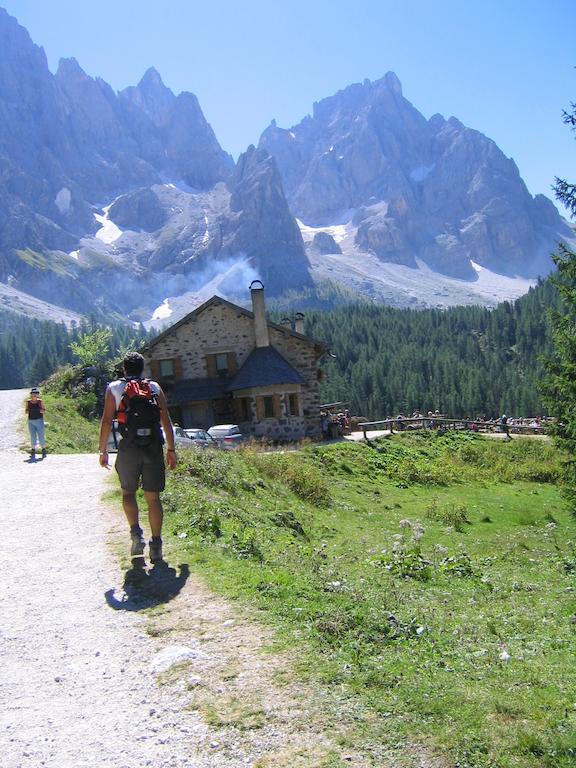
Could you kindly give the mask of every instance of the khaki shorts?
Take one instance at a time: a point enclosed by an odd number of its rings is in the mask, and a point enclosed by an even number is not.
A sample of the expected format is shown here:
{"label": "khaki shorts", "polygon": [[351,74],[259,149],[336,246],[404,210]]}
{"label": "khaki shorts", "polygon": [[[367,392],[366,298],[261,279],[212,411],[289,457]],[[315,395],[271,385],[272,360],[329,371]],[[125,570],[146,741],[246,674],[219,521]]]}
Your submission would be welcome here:
{"label": "khaki shorts", "polygon": [[129,493],[135,493],[140,486],[144,491],[153,492],[162,492],[165,487],[165,466],[163,448],[161,444],[157,444],[147,447],[139,447],[123,439],[119,443],[115,467],[119,477],[122,490]]}

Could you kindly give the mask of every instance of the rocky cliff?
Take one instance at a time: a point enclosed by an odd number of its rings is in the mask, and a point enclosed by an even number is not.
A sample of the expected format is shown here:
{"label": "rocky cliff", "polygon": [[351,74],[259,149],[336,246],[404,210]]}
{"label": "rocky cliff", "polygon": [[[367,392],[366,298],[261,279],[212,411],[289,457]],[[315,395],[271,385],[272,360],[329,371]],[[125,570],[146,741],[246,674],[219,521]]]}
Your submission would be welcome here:
{"label": "rocky cliff", "polygon": [[75,59],[62,59],[55,74],[50,73],[45,55],[16,20],[0,8],[0,281],[9,296],[28,294],[73,310],[113,312],[139,320],[175,316],[218,290],[231,299],[244,295],[251,278],[263,279],[270,298],[305,293],[314,301],[315,285],[326,280],[345,284],[349,294],[394,304],[418,306],[478,302],[489,304],[525,293],[534,277],[550,271],[550,253],[558,239],[572,236],[549,199],[529,195],[515,165],[489,138],[439,114],[427,120],[404,98],[398,78],[390,72],[379,81],[353,85],[314,105],[313,114],[289,130],[273,123],[263,132],[258,148],[251,147],[235,162],[220,146],[193,93],[174,94],[151,67],[137,85],[116,93],[101,79],[88,76]]}
{"label": "rocky cliff", "polygon": [[427,120],[404,98],[398,77],[390,72],[379,81],[353,85],[314,105],[313,114],[288,130],[280,128],[273,122],[262,134],[259,145],[276,158],[292,211],[306,225],[319,231],[334,225],[346,225],[348,253],[355,254],[370,253],[382,262],[416,268],[420,260],[439,274],[470,280],[476,278],[475,264],[506,276],[534,277],[548,273],[552,266],[549,254],[559,238],[572,235],[548,198],[530,195],[513,160],[507,159],[492,140],[452,118],[446,120],[438,114]]}
{"label": "rocky cliff", "polygon": [[174,95],[154,69],[148,69],[139,84],[117,94],[101,79],[88,76],[75,59],[62,59],[55,75],[50,73],[44,53],[15,20],[0,8],[0,281],[45,299],[77,309],[96,308],[145,316],[173,290],[182,291],[206,274],[215,275],[221,263],[246,262],[267,280],[270,296],[285,289],[306,286],[311,281],[300,232],[288,210],[278,172],[266,152],[250,153],[251,159],[234,171],[234,161],[220,146],[195,97],[191,92]]}

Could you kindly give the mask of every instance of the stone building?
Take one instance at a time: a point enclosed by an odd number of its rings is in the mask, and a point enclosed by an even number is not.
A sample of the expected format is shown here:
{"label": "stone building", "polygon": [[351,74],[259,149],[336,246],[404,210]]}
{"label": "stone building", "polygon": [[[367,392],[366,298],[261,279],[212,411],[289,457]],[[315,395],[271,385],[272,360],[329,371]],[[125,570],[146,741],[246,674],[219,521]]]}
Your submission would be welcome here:
{"label": "stone building", "polygon": [[152,340],[145,349],[146,375],[160,382],[166,394],[173,420],[182,426],[207,428],[215,424],[235,423],[246,433],[275,440],[293,440],[320,434],[319,405],[320,359],[329,351],[327,346],[304,335],[302,314],[297,316],[294,330],[290,324],[278,324],[267,321],[265,313],[264,288],[259,280],[251,284],[252,312],[217,296],[213,297]]}

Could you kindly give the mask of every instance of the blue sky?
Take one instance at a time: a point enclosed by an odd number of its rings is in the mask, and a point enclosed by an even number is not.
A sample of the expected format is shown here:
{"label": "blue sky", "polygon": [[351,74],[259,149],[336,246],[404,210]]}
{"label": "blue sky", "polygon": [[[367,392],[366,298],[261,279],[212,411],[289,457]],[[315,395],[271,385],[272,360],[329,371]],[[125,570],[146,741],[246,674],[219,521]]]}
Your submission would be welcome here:
{"label": "blue sky", "polygon": [[406,98],[428,118],[437,111],[447,117],[452,115],[495,140],[506,155],[515,159],[530,192],[551,195],[550,187],[555,175],[576,179],[576,146],[573,133],[561,122],[561,111],[576,99],[576,56],[573,37],[576,26],[576,0],[368,0],[292,0],[286,4],[260,0],[167,0],[100,0],[96,3],[73,0],[0,0],[0,4],[27,28],[34,42],[44,47],[53,72],[60,58],[74,56],[89,75],[101,77],[117,90],[137,83],[146,69],[154,65],[173,92],[194,91],[222,146],[236,156],[257,139],[273,117],[281,127],[290,127],[312,111],[312,103],[365,78],[376,80],[390,70],[398,74]]}

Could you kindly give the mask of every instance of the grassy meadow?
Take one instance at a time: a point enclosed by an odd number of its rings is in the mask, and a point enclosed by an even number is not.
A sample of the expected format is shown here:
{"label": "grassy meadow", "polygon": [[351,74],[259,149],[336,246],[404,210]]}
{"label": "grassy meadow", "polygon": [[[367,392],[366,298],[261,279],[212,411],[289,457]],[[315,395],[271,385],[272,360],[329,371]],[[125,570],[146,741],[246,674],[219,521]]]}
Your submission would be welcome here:
{"label": "grassy meadow", "polygon": [[306,448],[296,453],[222,452],[184,452],[165,493],[167,557],[182,557],[218,591],[229,596],[275,627],[279,646],[297,650],[297,674],[327,688],[365,713],[347,734],[343,749],[362,746],[376,764],[392,751],[399,764],[411,765],[407,744],[424,744],[448,764],[462,768],[562,767],[576,765],[576,688],[574,670],[576,630],[576,520],[565,510],[555,483],[561,457],[550,443],[534,440],[492,441],[475,435],[416,433],[385,438],[370,445],[345,443]]}

